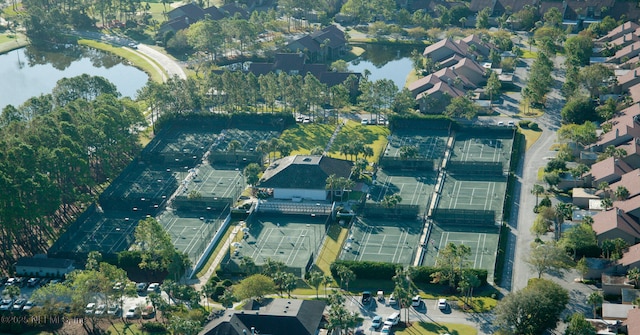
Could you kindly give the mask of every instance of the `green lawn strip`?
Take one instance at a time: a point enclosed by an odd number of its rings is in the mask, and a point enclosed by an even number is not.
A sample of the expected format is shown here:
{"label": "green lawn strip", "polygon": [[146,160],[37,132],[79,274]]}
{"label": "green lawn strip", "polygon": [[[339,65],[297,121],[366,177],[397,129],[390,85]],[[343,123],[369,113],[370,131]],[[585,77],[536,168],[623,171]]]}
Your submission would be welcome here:
{"label": "green lawn strip", "polygon": [[448,333],[448,334],[465,335],[477,335],[477,330],[473,326],[461,324],[447,323],[437,323],[417,322],[413,322],[411,327],[406,328],[403,323],[398,325],[394,333],[398,335],[408,334],[415,335],[438,335]]}
{"label": "green lawn strip", "polygon": [[281,140],[291,144],[293,148],[292,155],[299,154],[308,154],[312,148],[318,147],[325,148],[335,129],[335,126],[326,124],[313,124],[297,124],[293,127],[285,130],[280,137]]}
{"label": "green lawn strip", "polygon": [[537,58],[537,52],[535,52],[527,50],[523,50],[523,55],[522,57],[526,59],[533,59]]}
{"label": "green lawn strip", "polygon": [[203,267],[197,272],[196,277],[200,277],[204,275],[212,264],[216,256],[221,252],[224,245],[224,242],[228,240],[233,230],[234,224],[229,224],[224,234],[221,239],[219,239],[213,251],[207,256],[207,260]]}
{"label": "green lawn strip", "polygon": [[149,75],[151,80],[158,82],[162,82],[162,76],[153,65],[154,63],[160,70],[162,67],[149,58],[142,56],[138,53],[121,47],[115,47],[109,44],[91,40],[81,39],[78,40],[78,44],[88,46],[92,48],[101,50],[115,54],[126,59],[134,66],[140,69]]}
{"label": "green lawn strip", "polygon": [[338,257],[343,243],[347,236],[348,229],[341,227],[339,224],[335,223],[330,225],[326,238],[316,262],[316,266],[326,275],[331,275],[330,266]]}
{"label": "green lawn strip", "polygon": [[[364,126],[357,122],[350,119],[341,129],[334,140],[330,149],[330,153],[332,157],[336,157],[345,158],[340,152],[340,148],[342,145],[352,143],[356,141],[361,141],[366,145],[371,146],[374,152],[374,156],[366,158],[371,162],[377,162],[387,143],[387,138],[390,133],[389,129],[383,126],[373,125]],[[349,160],[351,157],[347,157]]]}
{"label": "green lawn strip", "polygon": [[13,50],[21,48],[29,44],[25,36],[21,34],[15,35],[17,34],[0,34],[0,54],[6,53]]}
{"label": "green lawn strip", "polygon": [[520,132],[525,136],[526,147],[526,151],[527,150],[539,139],[542,134],[542,131],[536,131],[529,129],[520,128]]}
{"label": "green lawn strip", "polygon": [[140,329],[141,324],[138,322],[122,322],[118,320],[114,320],[114,324],[107,329],[106,332],[108,334],[133,335],[143,335],[152,334],[157,335],[170,334],[170,332],[157,332],[151,333]]}

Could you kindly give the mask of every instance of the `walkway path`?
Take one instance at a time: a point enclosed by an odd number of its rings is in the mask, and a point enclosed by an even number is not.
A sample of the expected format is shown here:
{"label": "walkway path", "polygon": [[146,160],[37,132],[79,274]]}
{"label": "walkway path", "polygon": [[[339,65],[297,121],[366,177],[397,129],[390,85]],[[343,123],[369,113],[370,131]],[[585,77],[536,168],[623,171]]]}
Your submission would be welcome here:
{"label": "walkway path", "polygon": [[[228,239],[224,243],[217,255],[215,255],[214,261],[211,263],[205,274],[198,278],[195,278],[189,281],[188,284],[193,286],[196,291],[201,291],[203,287],[214,273],[217,268],[221,263],[223,259],[227,254],[226,250],[230,248],[237,235],[240,231],[242,227],[241,225],[237,225],[232,228],[233,229]],[[203,305],[206,302],[202,301]]]}

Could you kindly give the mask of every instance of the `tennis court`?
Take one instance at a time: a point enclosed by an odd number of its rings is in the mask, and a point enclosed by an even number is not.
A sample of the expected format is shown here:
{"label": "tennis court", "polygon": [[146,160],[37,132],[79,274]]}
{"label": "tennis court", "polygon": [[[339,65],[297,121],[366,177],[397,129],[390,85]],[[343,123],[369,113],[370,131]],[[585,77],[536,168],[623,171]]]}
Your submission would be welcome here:
{"label": "tennis court", "polygon": [[235,170],[214,169],[211,165],[204,163],[195,168],[189,169],[187,178],[183,181],[184,187],[181,193],[188,193],[194,191],[198,192],[202,198],[230,198],[237,199],[242,191],[246,187],[242,173],[239,169]]}
{"label": "tennis court", "polygon": [[358,217],[353,224],[346,242],[340,255],[340,259],[347,260],[388,262],[411,265],[418,248],[420,235],[422,231],[423,224],[422,220],[392,220],[394,221],[367,219]]}
{"label": "tennis court", "polygon": [[246,151],[244,152],[254,151],[258,142],[263,141],[269,141],[273,138],[277,138],[280,136],[280,132],[276,131],[262,130],[249,130],[237,129],[226,129],[221,131],[214,144],[212,149],[216,151],[227,151],[228,146],[230,141],[235,140],[241,144],[237,151]]}
{"label": "tennis court", "polygon": [[472,162],[500,162],[504,164],[508,163],[511,155],[513,142],[512,137],[505,138],[498,135],[494,137],[487,137],[491,134],[464,134],[456,135],[454,147],[451,157],[451,161]]}
{"label": "tennis court", "polygon": [[454,176],[446,174],[445,179],[437,208],[454,209],[483,210],[485,211],[492,210],[501,214],[506,190],[506,177],[498,176],[491,176],[482,178],[475,176],[471,179],[465,179],[464,176]]}
{"label": "tennis court", "polygon": [[287,267],[302,269],[306,267],[311,257],[315,257],[325,235],[325,223],[328,218],[327,216],[296,215],[276,215],[261,214],[255,215],[248,221],[243,240],[235,249],[235,261],[244,256],[250,256],[257,265],[262,265],[269,258],[276,261],[282,261]]}
{"label": "tennis court", "polygon": [[368,201],[381,202],[388,195],[398,194],[403,199],[399,204],[418,205],[423,213],[426,209],[427,203],[432,194],[435,187],[436,177],[436,173],[432,171],[421,172],[403,171],[399,173],[392,173],[388,171],[379,170],[375,180],[369,191]]}
{"label": "tennis court", "polygon": [[442,227],[435,224],[432,228],[429,241],[425,247],[426,251],[423,259],[422,266],[438,267],[437,259],[439,252],[445,248],[449,243],[460,244],[470,247],[471,251],[470,255],[466,259],[467,265],[472,268],[479,269],[487,269],[489,276],[489,281],[493,281],[493,273],[498,247],[499,232],[497,227],[458,227]]}
{"label": "tennis court", "polygon": [[428,137],[421,133],[405,132],[394,133],[388,137],[388,144],[385,150],[384,156],[389,157],[401,157],[401,147],[412,146],[418,148],[418,157],[429,159],[437,159],[443,157],[446,147],[446,143],[448,136],[448,130],[433,130]]}
{"label": "tennis court", "polygon": [[204,211],[199,213],[165,210],[157,219],[169,234],[176,249],[187,254],[190,260],[195,264],[203,254],[207,246],[211,241],[216,231],[220,229],[222,224],[228,213],[228,211],[221,213],[216,213]]}

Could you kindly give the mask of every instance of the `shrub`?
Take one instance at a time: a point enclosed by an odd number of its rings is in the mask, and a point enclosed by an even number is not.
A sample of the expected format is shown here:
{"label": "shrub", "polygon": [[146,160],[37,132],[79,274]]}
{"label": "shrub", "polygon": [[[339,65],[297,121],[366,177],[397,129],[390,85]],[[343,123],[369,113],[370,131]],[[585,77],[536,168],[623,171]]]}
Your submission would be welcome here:
{"label": "shrub", "polygon": [[230,279],[226,279],[222,282],[222,286],[227,287],[229,287],[233,285],[232,281]]}
{"label": "shrub", "polygon": [[529,120],[522,120],[518,122],[518,123],[521,128],[529,128],[529,127],[531,123],[531,121]]}
{"label": "shrub", "polygon": [[211,298],[215,301],[218,301],[218,298],[225,292],[226,288],[223,286],[216,286],[213,293]]}
{"label": "shrub", "polygon": [[391,280],[396,273],[396,269],[402,267],[397,264],[380,262],[364,261],[352,261],[338,260],[330,265],[330,269],[333,277],[339,279],[337,272],[337,267],[341,265],[345,266],[354,272],[356,276],[356,279],[370,279]]}
{"label": "shrub", "polygon": [[540,129],[537,123],[533,122],[532,122],[529,124],[529,128],[532,130],[536,131],[540,130]]}
{"label": "shrub", "polygon": [[166,332],[168,330],[167,329],[164,324],[163,324],[159,322],[155,322],[151,321],[153,322],[146,322],[141,325],[142,330],[152,333]]}
{"label": "shrub", "polygon": [[[431,275],[440,271],[441,269],[427,266],[420,266],[414,268],[412,279],[414,283],[431,283],[432,279]],[[486,285],[487,281],[488,274],[487,270],[481,269],[465,269],[468,271],[476,275],[480,281],[480,286]]]}

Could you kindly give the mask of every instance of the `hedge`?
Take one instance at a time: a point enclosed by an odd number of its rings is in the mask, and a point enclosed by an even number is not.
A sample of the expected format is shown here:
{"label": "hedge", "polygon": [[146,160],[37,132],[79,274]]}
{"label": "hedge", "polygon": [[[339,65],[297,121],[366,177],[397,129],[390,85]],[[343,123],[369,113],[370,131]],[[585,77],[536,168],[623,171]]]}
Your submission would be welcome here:
{"label": "hedge", "polygon": [[150,333],[155,333],[166,332],[167,330],[166,326],[163,324],[159,322],[146,322],[141,325],[142,330],[146,331]]}
{"label": "hedge", "polygon": [[339,276],[336,269],[340,266],[345,266],[355,273],[357,279],[391,280],[396,273],[396,269],[403,267],[397,264],[381,262],[363,261],[336,260],[330,267],[331,273],[333,277],[339,280]]}
{"label": "hedge", "polygon": [[[431,283],[432,279],[431,275],[440,271],[442,269],[433,267],[425,266],[414,267],[414,271],[412,277],[413,282],[417,284],[420,283]],[[484,269],[465,269],[475,274],[481,282],[480,286],[487,284],[488,271]]]}

